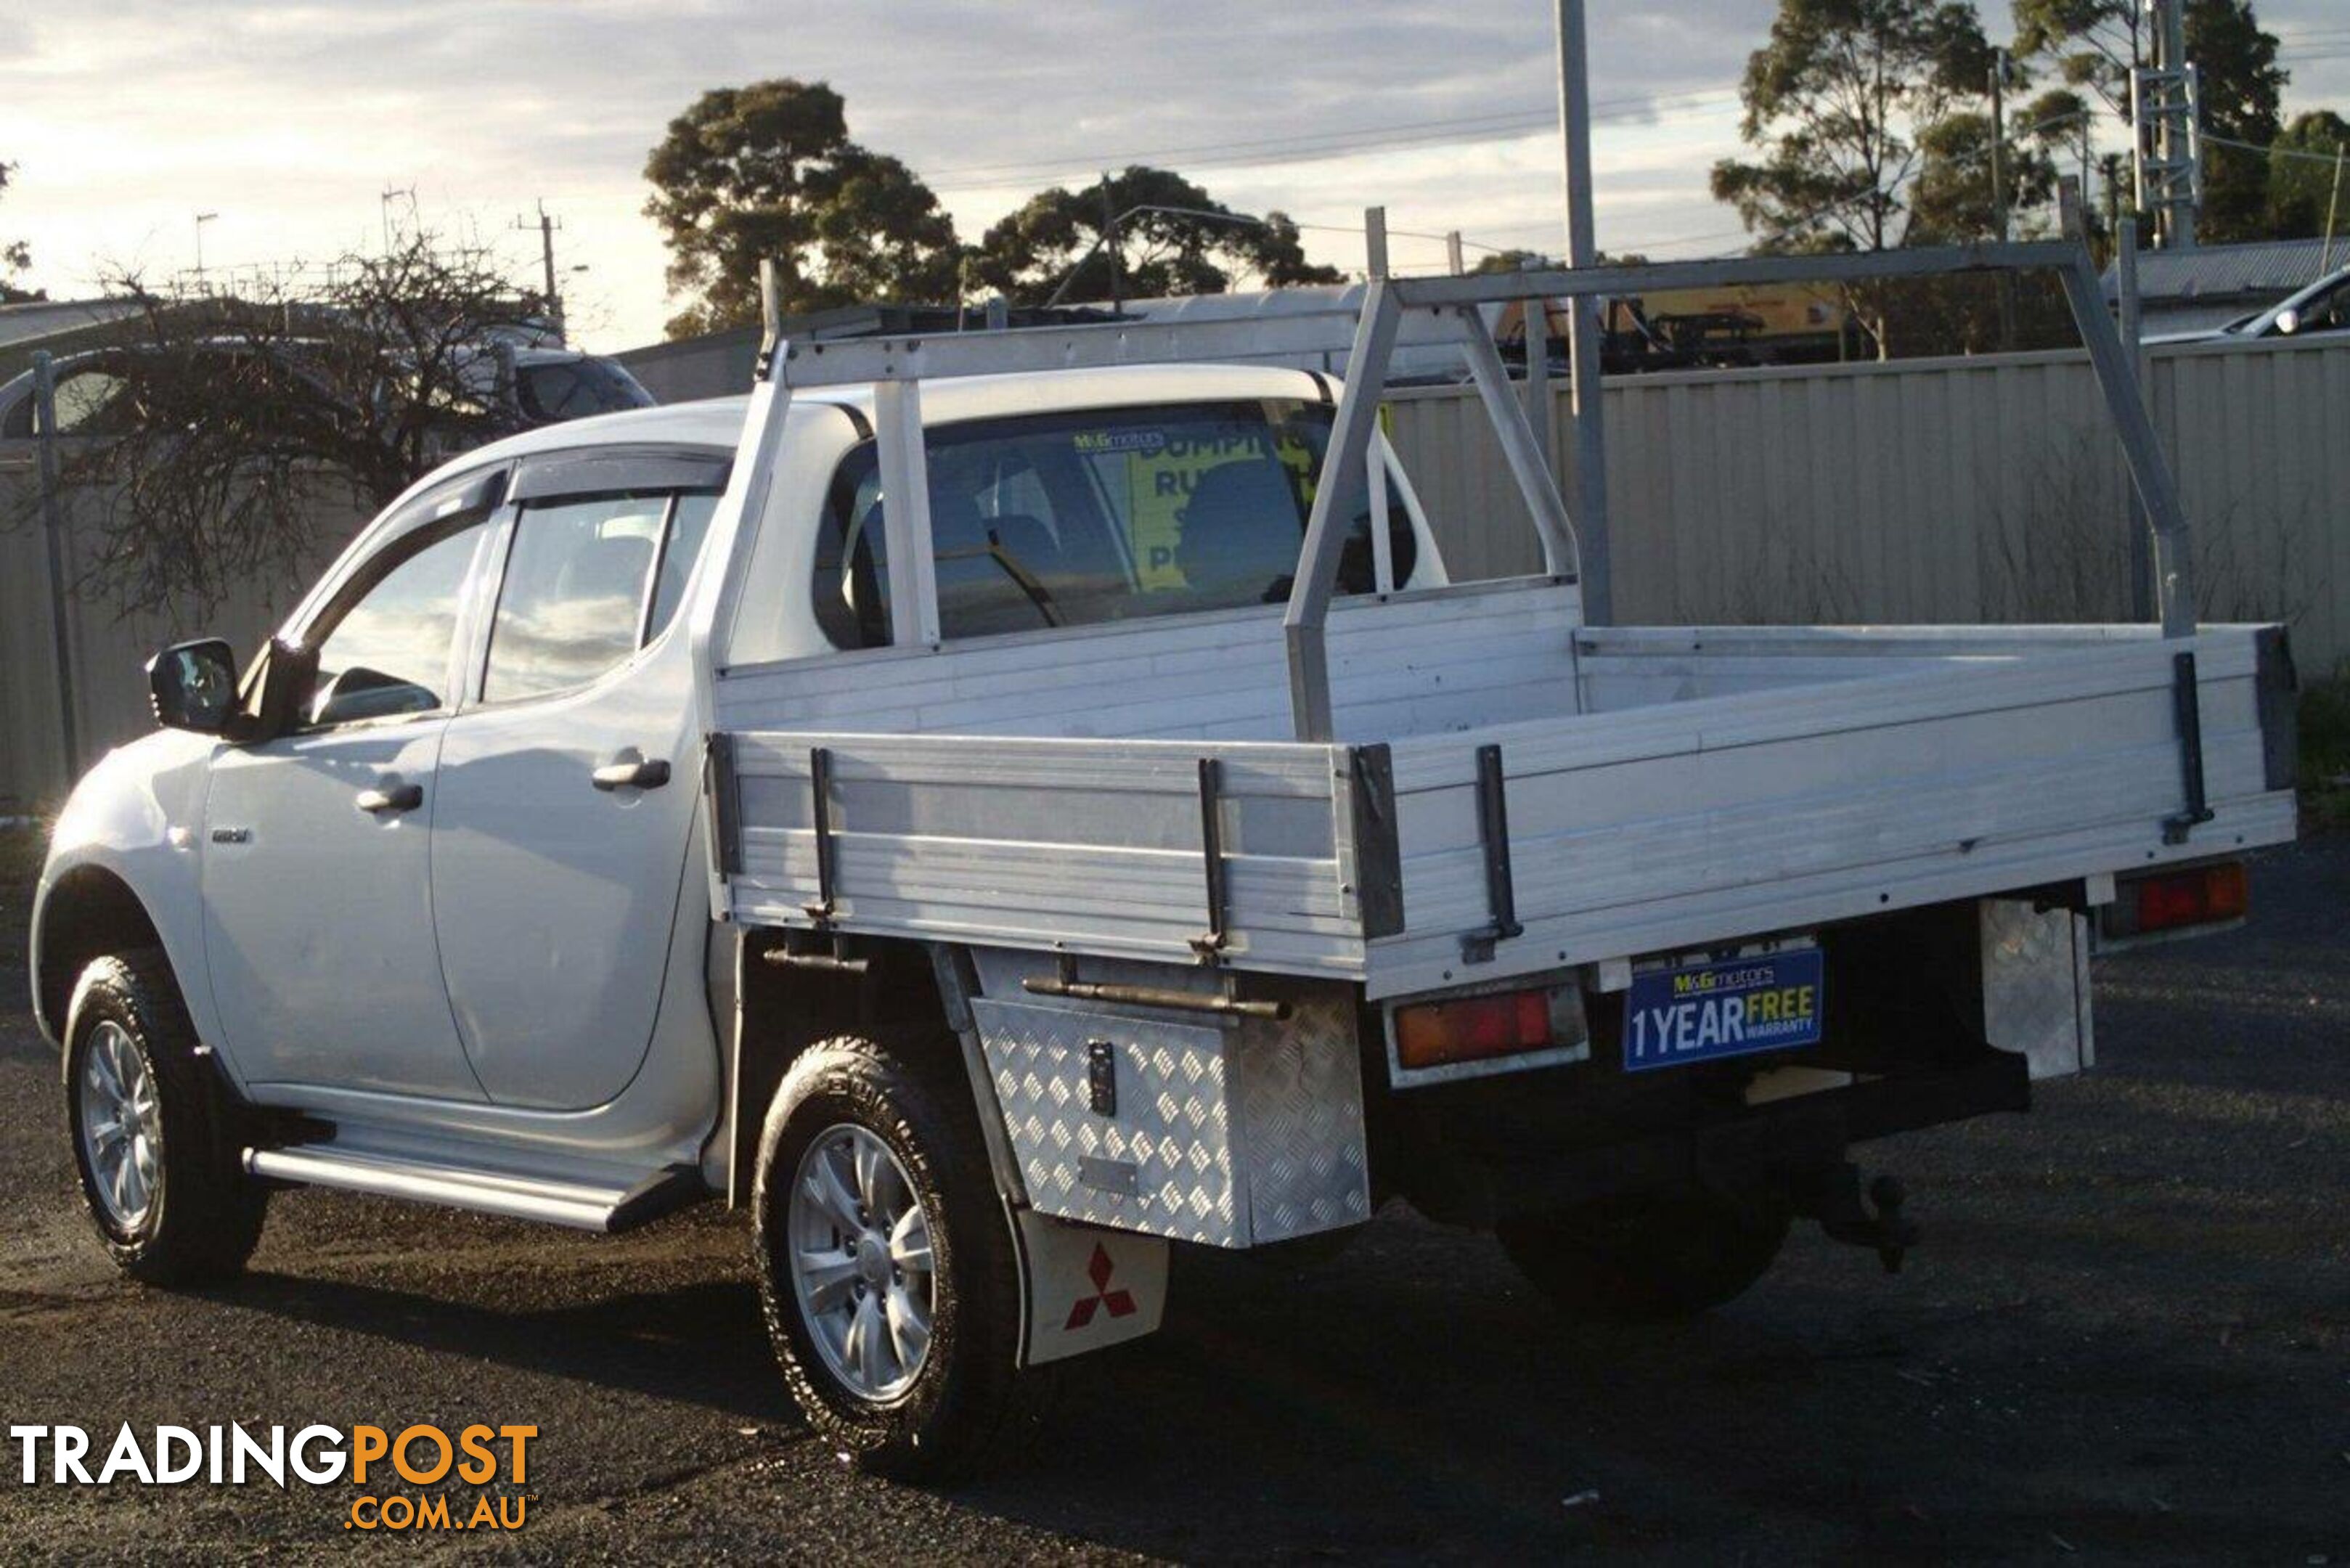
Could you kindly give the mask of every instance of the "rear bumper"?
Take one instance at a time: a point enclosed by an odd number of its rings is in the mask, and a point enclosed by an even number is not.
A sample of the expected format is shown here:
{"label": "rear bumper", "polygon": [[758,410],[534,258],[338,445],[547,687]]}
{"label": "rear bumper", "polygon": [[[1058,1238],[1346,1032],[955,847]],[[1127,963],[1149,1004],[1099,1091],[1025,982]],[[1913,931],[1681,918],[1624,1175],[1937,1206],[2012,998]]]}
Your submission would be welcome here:
{"label": "rear bumper", "polygon": [[1852,1144],[1993,1113],[2027,1111],[2032,1104],[2029,1063],[2020,1054],[1994,1051],[1964,1066],[1908,1072],[1793,1098],[1728,1111],[1693,1126],[1600,1144],[1513,1154],[1495,1170],[1496,1208],[1503,1211],[1540,1210],[1618,1193],[1657,1189],[1693,1180],[1739,1189],[1783,1173],[1840,1162]]}

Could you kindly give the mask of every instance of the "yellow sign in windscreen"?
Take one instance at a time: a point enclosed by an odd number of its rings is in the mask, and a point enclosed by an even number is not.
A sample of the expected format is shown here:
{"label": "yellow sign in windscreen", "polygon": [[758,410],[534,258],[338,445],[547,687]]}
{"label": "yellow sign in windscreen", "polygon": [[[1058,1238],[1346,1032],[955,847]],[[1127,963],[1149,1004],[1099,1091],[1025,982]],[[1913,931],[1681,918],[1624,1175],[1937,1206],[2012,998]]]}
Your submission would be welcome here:
{"label": "yellow sign in windscreen", "polygon": [[[1139,587],[1144,592],[1191,587],[1178,562],[1184,513],[1201,480],[1211,472],[1231,463],[1262,463],[1272,458],[1289,469],[1310,504],[1310,474],[1315,460],[1314,449],[1295,433],[1268,426],[1228,425],[1205,429],[1124,428],[1080,432],[1075,440],[1078,452],[1098,463],[1114,457],[1121,463],[1126,500],[1126,525]],[[1267,526],[1278,526],[1282,520],[1267,518]]]}

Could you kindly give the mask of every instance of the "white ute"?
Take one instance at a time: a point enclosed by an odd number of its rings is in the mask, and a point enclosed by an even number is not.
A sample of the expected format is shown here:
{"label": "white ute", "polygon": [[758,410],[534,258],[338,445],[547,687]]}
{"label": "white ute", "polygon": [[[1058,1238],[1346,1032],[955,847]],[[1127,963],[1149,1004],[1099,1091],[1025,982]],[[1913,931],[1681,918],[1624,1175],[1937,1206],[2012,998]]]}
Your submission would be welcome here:
{"label": "white ute", "polygon": [[[2242,851],[2293,836],[2292,670],[2278,628],[2195,626],[2177,502],[2078,252],[2008,248],[1375,282],[1346,321],[1075,327],[775,348],[752,397],[559,425],[471,453],[422,483],[363,532],[242,675],[224,643],[181,644],[151,666],[160,732],[99,763],[58,818],[34,919],[36,1008],[62,1055],[71,1134],[91,1218],[123,1269],[161,1285],[234,1274],[255,1245],[272,1189],[314,1184],[613,1231],[712,1195],[750,1210],[766,1321],[795,1397],[827,1440],[890,1474],[968,1469],[1010,1440],[1047,1365],[1157,1326],[1171,1242],[1245,1249],[1361,1227],[1388,1197],[1485,1229],[1563,1309],[1619,1318],[1702,1311],[1757,1279],[1798,1217],[1897,1262],[1916,1235],[1893,1181],[1859,1182],[1853,1144],[2029,1102],[2031,1081],[2090,1064],[2089,945],[2210,928],[2243,911]],[[1585,625],[1571,524],[1474,311],[1494,299],[1992,265],[2055,266],[2072,295],[2158,537],[2162,626],[1630,628]],[[1377,420],[1386,358],[1399,342],[1458,346],[1546,551],[1542,576],[1456,585]],[[1309,328],[1349,352],[1347,387],[1303,369],[1175,362],[1305,347]]]}

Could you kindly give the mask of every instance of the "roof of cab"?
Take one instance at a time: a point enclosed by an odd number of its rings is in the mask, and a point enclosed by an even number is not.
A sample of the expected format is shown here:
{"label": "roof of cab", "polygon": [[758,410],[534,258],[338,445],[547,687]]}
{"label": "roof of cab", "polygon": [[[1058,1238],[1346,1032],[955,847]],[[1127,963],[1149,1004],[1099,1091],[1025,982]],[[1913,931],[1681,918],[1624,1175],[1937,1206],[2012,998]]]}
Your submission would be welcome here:
{"label": "roof of cab", "polygon": [[[1008,414],[1201,400],[1287,397],[1333,398],[1336,384],[1316,373],[1284,367],[1171,364],[959,378],[923,382],[922,405],[925,425],[936,425]],[[669,442],[733,449],[742,437],[747,396],[733,396],[607,414],[535,429],[478,449],[462,460],[465,465],[608,443]],[[795,393],[795,403],[846,407],[869,421],[873,400],[870,386],[829,387]]]}

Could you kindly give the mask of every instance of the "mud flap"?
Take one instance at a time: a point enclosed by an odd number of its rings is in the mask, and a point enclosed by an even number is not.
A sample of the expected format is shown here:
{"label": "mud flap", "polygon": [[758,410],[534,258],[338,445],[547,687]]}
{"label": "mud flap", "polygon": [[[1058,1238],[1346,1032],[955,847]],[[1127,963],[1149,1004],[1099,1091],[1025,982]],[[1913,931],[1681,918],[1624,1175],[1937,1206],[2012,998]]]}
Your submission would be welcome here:
{"label": "mud flap", "polygon": [[1159,1329],[1163,1315],[1169,1274],[1168,1242],[1159,1238],[1058,1220],[1021,1207],[1014,1211],[1024,1282],[1024,1366],[1052,1362],[1140,1337]]}

